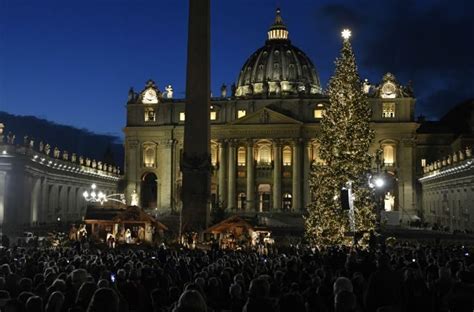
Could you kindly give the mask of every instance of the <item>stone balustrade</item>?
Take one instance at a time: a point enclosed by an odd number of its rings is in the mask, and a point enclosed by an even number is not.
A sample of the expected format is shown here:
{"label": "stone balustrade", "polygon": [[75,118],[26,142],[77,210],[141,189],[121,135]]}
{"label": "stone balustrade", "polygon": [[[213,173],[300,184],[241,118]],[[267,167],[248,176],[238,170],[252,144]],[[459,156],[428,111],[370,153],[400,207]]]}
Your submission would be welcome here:
{"label": "stone balustrade", "polygon": [[454,166],[462,162],[467,159],[472,159],[472,147],[467,147],[463,150],[456,151],[448,155],[442,159],[434,161],[434,162],[427,164],[423,168],[423,173],[426,175],[434,172],[443,168],[446,168]]}
{"label": "stone balustrade", "polygon": [[103,176],[108,176],[112,178],[119,178],[121,172],[119,166],[113,166],[109,164],[82,156],[83,155],[77,156],[76,153],[70,153],[65,150],[61,151],[58,147],[51,148],[50,144],[41,141],[36,145],[34,139],[24,135],[23,144],[18,144],[15,142],[16,136],[11,132],[5,135],[2,127],[0,127],[0,145],[2,149],[1,152],[4,154],[19,154],[31,156],[32,160],[40,164],[60,170]]}

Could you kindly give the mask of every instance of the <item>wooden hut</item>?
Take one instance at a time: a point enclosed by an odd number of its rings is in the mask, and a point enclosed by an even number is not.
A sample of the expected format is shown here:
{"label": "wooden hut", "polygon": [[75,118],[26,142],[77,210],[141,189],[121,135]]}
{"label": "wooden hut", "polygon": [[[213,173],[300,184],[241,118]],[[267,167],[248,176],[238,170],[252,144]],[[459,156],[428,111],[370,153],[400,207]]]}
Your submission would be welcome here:
{"label": "wooden hut", "polygon": [[259,226],[256,218],[234,215],[208,228],[205,232],[206,233],[212,234],[213,238],[218,240],[220,248],[227,249],[235,249],[248,247],[257,245],[263,238],[270,235],[270,230],[263,226]]}
{"label": "wooden hut", "polygon": [[125,209],[107,208],[103,208],[91,206],[89,207],[84,221],[87,226],[89,235],[101,241],[105,242],[110,234],[114,236],[116,242],[121,243],[127,243],[132,244],[144,242],[153,242],[158,237],[163,237],[164,231],[169,230],[166,226],[150,215],[146,213],[140,208],[136,206],[129,206]]}

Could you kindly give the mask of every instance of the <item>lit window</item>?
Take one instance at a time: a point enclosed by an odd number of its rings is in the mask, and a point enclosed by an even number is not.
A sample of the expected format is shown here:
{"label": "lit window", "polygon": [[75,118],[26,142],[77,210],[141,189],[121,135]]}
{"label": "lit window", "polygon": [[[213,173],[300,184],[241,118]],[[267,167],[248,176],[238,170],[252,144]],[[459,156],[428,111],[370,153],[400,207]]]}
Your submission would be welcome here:
{"label": "lit window", "polygon": [[155,165],[155,154],[156,154],[155,150],[155,146],[150,144],[148,144],[143,146],[143,162],[145,167],[154,167]]}
{"label": "lit window", "polygon": [[145,122],[152,122],[156,120],[156,114],[154,109],[152,108],[145,108],[145,112],[144,117]]}
{"label": "lit window", "polygon": [[292,206],[292,195],[289,193],[284,193],[283,196],[283,209],[286,210],[291,210]]}
{"label": "lit window", "polygon": [[184,112],[180,112],[179,117],[179,121],[185,121],[185,113]]}
{"label": "lit window", "polygon": [[238,110],[237,113],[237,118],[241,118],[245,116],[246,116],[246,110]]}
{"label": "lit window", "polygon": [[246,152],[244,147],[239,147],[237,155],[237,160],[238,166],[245,166],[246,164]]}
{"label": "lit window", "polygon": [[287,146],[286,145],[283,149],[282,155],[283,161],[283,166],[291,166],[292,158],[292,152],[291,147]]}
{"label": "lit window", "polygon": [[210,114],[210,120],[216,120],[217,118],[217,113],[215,111],[211,111]]}
{"label": "lit window", "polygon": [[385,118],[394,118],[395,116],[395,103],[383,103],[382,106],[382,117]]}
{"label": "lit window", "polygon": [[426,159],[421,159],[421,166],[424,167],[426,166]]}
{"label": "lit window", "polygon": [[314,112],[314,118],[317,119],[321,119],[323,116],[324,110],[320,109],[315,109]]}
{"label": "lit window", "polygon": [[324,106],[324,104],[319,103],[321,104],[317,104],[317,106],[314,110],[313,112],[314,114],[314,118],[317,119],[321,119],[324,115],[325,111]]}
{"label": "lit window", "polygon": [[258,151],[258,163],[261,164],[270,164],[271,162],[271,149],[269,145],[261,145]]}
{"label": "lit window", "polygon": [[392,166],[395,162],[395,150],[394,146],[390,145],[387,145],[383,146],[383,160],[384,164],[388,166]]}

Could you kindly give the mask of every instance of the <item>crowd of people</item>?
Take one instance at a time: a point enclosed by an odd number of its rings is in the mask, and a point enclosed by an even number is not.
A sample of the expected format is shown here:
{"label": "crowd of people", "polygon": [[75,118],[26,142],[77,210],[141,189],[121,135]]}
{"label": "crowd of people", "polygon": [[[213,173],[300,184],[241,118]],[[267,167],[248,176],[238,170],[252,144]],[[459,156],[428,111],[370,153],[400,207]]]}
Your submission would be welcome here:
{"label": "crowd of people", "polygon": [[69,248],[0,248],[0,307],[2,311],[29,312],[95,312],[104,311],[117,312],[138,311],[171,312],[295,312],[404,311],[473,311],[474,285],[474,264],[469,250],[463,246],[419,246],[404,244],[398,244],[390,247],[381,246],[365,250],[346,247],[335,247],[322,250],[311,248],[291,248],[266,256],[251,252],[213,250],[209,251],[178,248],[164,248],[127,247],[112,249],[85,249],[78,246]]}

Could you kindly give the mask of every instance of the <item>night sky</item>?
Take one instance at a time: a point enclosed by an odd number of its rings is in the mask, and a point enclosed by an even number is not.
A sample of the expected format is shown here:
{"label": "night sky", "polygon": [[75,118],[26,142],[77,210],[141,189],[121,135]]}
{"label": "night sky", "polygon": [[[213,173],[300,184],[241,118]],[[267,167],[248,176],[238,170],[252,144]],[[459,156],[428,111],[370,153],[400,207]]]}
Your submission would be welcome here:
{"label": "night sky", "polygon": [[[154,79],[162,91],[167,84],[172,84],[175,90],[175,97],[184,98],[188,0],[58,0],[0,0],[0,110],[15,114],[39,116],[55,122],[121,136],[125,121],[125,104],[129,87],[142,90],[147,79]],[[276,7],[280,6],[293,44],[305,51],[315,64],[324,88],[333,71],[333,63],[341,46],[340,30],[349,26],[353,33],[352,39],[362,78],[367,78],[373,83],[379,82],[383,74],[390,70],[403,85],[412,79],[417,99],[417,114],[423,114],[432,119],[438,118],[452,106],[474,95],[474,0],[431,1],[389,0],[384,1],[362,0],[353,1],[297,0],[264,1],[260,0],[212,0],[212,57],[212,92],[218,96],[221,83],[230,84],[235,81],[246,58],[264,43],[268,27],[272,24]]]}

